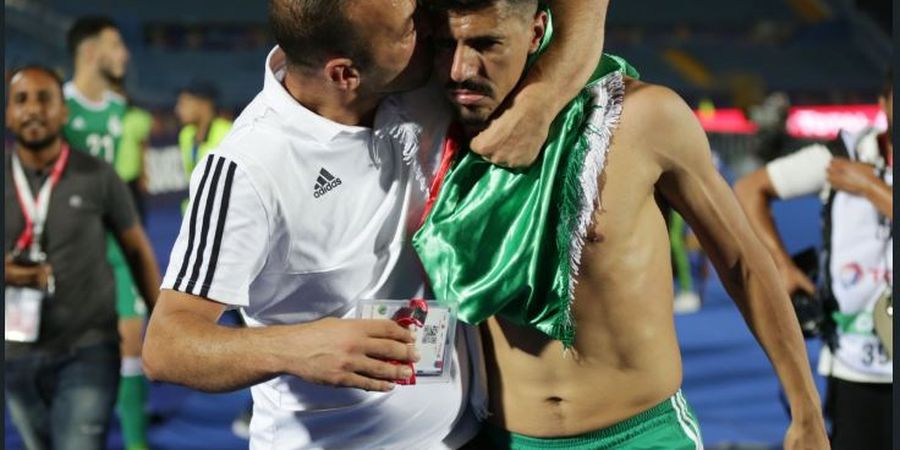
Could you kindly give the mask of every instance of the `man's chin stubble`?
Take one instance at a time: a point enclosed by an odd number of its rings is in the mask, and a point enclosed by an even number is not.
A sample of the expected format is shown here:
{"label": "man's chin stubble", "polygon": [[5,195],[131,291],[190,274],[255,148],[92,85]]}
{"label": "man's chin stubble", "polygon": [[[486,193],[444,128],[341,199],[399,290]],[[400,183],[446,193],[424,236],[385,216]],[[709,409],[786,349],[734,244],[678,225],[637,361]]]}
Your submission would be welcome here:
{"label": "man's chin stubble", "polygon": [[42,139],[26,141],[20,137],[17,137],[16,140],[19,145],[25,149],[31,151],[38,151],[42,150],[46,148],[54,142],[59,136],[59,134],[55,134],[53,135],[49,135]]}

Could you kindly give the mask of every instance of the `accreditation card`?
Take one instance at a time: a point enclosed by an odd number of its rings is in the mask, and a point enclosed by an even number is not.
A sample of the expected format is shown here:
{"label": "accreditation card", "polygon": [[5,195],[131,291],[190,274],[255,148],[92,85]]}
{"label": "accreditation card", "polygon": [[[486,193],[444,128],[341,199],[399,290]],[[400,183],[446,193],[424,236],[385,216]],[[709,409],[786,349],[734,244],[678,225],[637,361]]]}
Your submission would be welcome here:
{"label": "accreditation card", "polygon": [[[428,308],[423,324],[410,326],[416,334],[416,347],[420,353],[421,357],[420,361],[414,364],[417,383],[436,383],[449,382],[453,359],[453,348],[457,321],[455,313],[452,307],[441,305],[434,301],[425,301]],[[396,320],[398,315],[406,316],[404,308],[410,308],[411,300],[377,299],[379,300],[360,300],[357,309],[357,318],[364,319],[381,319]]]}

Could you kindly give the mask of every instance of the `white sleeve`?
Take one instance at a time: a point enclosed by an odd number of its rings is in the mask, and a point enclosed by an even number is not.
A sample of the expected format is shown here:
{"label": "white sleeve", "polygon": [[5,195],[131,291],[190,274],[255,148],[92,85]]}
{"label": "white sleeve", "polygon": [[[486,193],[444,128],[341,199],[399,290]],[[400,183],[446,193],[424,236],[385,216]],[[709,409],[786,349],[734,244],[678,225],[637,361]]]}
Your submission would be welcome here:
{"label": "white sleeve", "polygon": [[765,167],[778,198],[786,199],[819,193],[827,184],[827,169],[832,158],[830,151],[824,145],[814,144],[789,155],[772,161]]}
{"label": "white sleeve", "polygon": [[177,240],[172,250],[162,287],[202,297],[232,306],[249,306],[249,285],[262,269],[268,253],[269,234],[268,215],[257,191],[250,179],[235,162],[211,153],[195,169],[191,178],[190,199]]}

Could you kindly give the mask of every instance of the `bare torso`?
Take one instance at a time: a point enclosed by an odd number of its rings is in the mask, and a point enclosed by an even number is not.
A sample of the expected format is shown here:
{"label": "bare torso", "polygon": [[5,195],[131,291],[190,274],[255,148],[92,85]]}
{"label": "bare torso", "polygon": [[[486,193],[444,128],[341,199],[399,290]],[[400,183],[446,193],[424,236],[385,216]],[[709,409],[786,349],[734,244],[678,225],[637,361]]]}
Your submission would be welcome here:
{"label": "bare torso", "polygon": [[606,427],[652,407],[674,394],[680,387],[682,378],[681,361],[674,328],[672,278],[668,235],[664,219],[654,198],[654,189],[662,171],[642,135],[649,126],[640,122],[641,110],[648,102],[632,102],[633,94],[642,95],[636,83],[631,83],[627,91],[622,120],[614,136],[601,186],[601,207],[596,210],[583,253],[574,306],[577,334],[573,353],[564,355],[562,344],[533,329],[514,325],[493,317],[483,327],[491,401],[492,422],[514,432],[541,437],[574,435]]}

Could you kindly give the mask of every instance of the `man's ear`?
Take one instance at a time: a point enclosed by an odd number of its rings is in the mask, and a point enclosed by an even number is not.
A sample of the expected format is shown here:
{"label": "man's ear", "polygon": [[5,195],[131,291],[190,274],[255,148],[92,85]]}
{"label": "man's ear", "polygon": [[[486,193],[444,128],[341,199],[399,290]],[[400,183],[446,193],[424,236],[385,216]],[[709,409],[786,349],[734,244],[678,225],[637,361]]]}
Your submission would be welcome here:
{"label": "man's ear", "polygon": [[340,90],[351,91],[358,89],[360,84],[360,71],[349,58],[335,58],[328,61],[325,66],[324,71],[325,77],[329,82]]}
{"label": "man's ear", "polygon": [[533,33],[533,38],[529,50],[529,54],[533,54],[538,50],[543,39],[546,33],[549,18],[546,11],[540,10],[535,15],[531,26]]}

